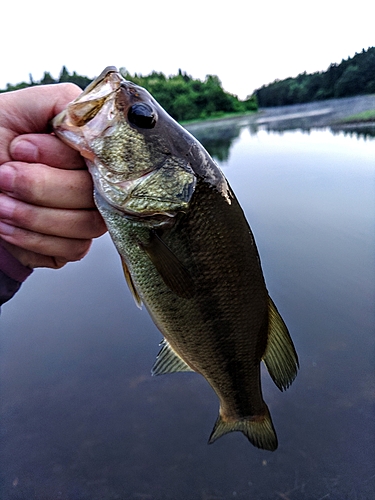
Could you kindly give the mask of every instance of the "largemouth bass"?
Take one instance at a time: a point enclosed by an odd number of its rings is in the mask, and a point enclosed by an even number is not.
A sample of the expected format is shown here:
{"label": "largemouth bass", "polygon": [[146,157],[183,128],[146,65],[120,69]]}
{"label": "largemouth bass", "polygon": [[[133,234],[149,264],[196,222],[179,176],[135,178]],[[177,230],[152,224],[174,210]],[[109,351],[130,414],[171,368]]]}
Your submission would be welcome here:
{"label": "largemouth bass", "polygon": [[295,378],[298,367],[298,358],[288,331],[267,291],[254,238],[240,206],[224,175],[200,143],[168,115],[146,90],[124,79],[115,67],[108,67],[82,94],[54,119],[53,125],[57,136],[81,153],[86,160],[95,184],[95,201],[121,257],[125,276],[137,304],[144,304],[165,338],[151,373],[155,375],[180,371],[194,371],[203,375],[218,396],[220,404],[219,416],[209,439],[210,444],[221,436],[232,431],[240,431],[257,447],[269,450],[277,449],[277,438],[268,408],[263,399],[261,388],[260,365],[262,359],[279,390],[285,390]]}

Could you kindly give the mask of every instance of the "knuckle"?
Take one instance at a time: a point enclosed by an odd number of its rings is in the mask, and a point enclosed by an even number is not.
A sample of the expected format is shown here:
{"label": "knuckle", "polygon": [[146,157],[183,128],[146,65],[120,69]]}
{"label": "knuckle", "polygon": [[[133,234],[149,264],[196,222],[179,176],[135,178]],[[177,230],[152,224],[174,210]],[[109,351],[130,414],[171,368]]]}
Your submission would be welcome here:
{"label": "knuckle", "polygon": [[55,269],[60,269],[65,266],[68,262],[66,259],[58,257],[52,257],[48,263],[49,265],[43,267],[47,267]]}
{"label": "knuckle", "polygon": [[93,213],[93,226],[92,224],[93,236],[91,237],[96,238],[102,236],[107,230],[107,228],[103,219],[99,212],[95,210]]}
{"label": "knuckle", "polygon": [[13,162],[13,166],[15,173],[13,187],[13,196],[22,201],[38,203],[43,198],[43,194],[45,190],[45,178],[43,169],[30,168],[30,165],[18,162]]}
{"label": "knuckle", "polygon": [[87,238],[96,238],[102,235],[106,232],[106,226],[103,219],[97,210],[93,209],[82,211],[79,214],[79,219],[75,229],[77,234],[83,234]]}
{"label": "knuckle", "polygon": [[76,240],[72,245],[71,253],[69,257],[69,261],[78,261],[84,258],[88,252],[90,248],[92,240]]}
{"label": "knuckle", "polygon": [[[15,226],[13,233],[7,237],[7,241],[16,246],[25,250],[33,250],[33,248],[30,248],[30,237],[27,231],[23,230],[22,228],[16,227]],[[33,246],[33,242],[31,240],[31,247]]]}
{"label": "knuckle", "polygon": [[35,213],[32,207],[25,203],[19,204],[21,203],[16,203],[12,219],[13,221],[18,227],[28,229],[33,227],[35,223],[36,218],[35,217]]}

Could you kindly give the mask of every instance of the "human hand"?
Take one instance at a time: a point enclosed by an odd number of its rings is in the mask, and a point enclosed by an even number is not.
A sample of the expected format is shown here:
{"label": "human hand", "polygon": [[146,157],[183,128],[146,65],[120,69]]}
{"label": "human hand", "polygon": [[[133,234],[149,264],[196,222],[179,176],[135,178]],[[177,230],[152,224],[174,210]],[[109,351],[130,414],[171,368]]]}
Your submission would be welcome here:
{"label": "human hand", "polygon": [[39,267],[60,268],[68,262],[79,260],[88,252],[92,239],[101,235],[107,230],[99,213],[95,208],[92,194],[93,188],[91,177],[79,153],[69,147],[49,132],[49,124],[52,118],[67,106],[82,90],[73,84],[57,84],[32,87],[18,91],[0,94],[0,234],[1,244],[24,265],[32,268]]}

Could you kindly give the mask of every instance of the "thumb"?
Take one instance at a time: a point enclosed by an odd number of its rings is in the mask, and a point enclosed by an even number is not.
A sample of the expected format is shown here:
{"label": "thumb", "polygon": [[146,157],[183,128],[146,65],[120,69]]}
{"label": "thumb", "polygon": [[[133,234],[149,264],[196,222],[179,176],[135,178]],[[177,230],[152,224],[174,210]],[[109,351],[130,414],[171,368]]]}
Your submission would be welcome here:
{"label": "thumb", "polygon": [[16,135],[30,133],[48,132],[50,122],[54,116],[64,109],[68,103],[75,99],[82,91],[78,86],[70,83],[63,83],[61,84],[35,86],[20,90],[3,94],[1,97],[1,103],[0,126],[12,131]]}

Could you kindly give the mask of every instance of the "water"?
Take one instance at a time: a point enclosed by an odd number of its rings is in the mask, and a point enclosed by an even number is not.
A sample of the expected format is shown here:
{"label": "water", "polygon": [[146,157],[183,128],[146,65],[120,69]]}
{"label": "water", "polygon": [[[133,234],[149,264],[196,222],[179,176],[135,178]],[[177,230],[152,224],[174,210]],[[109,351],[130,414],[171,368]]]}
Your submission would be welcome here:
{"label": "water", "polygon": [[217,415],[218,403],[215,394],[200,375],[184,373],[151,378],[150,373],[161,337],[145,311],[138,311],[124,281],[118,257],[107,235],[96,241],[90,254],[80,263],[70,264],[60,271],[36,270],[13,300],[2,307],[0,343],[1,397],[0,499],[5,500],[105,500],[110,499],[131,500],[324,499],[371,500],[375,494],[374,437],[374,238],[375,198],[374,183],[375,141],[368,132],[360,134],[317,130],[269,131],[240,122],[226,122],[209,129],[194,129],[220,163],[242,205],[255,234],[269,291],[288,325],[299,354],[301,369],[292,387],[281,394],[264,372],[263,389],[279,438],[279,449],[273,453],[254,449],[240,433],[228,434],[209,447],[206,443]]}

